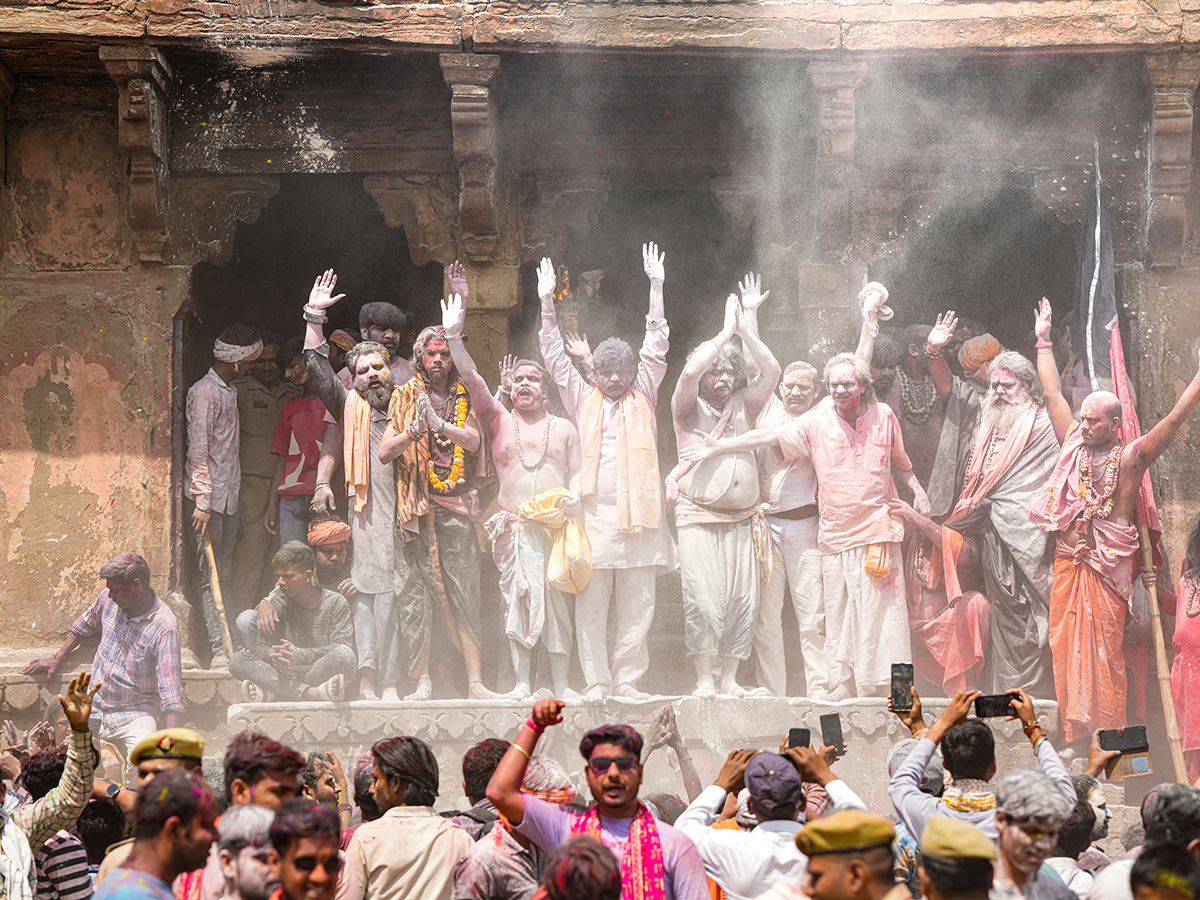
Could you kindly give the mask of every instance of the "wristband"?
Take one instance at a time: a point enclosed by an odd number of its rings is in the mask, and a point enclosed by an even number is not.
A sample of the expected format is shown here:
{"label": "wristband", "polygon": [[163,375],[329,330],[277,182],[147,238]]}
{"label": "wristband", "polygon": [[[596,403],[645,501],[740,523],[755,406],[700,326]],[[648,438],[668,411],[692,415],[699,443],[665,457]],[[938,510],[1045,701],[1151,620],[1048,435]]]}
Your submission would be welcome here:
{"label": "wristband", "polygon": [[1038,729],[1040,730],[1043,727],[1035,720],[1024,727],[1023,731],[1027,737],[1030,737],[1033,730]]}
{"label": "wristband", "polygon": [[511,395],[511,389],[505,387],[502,385],[497,389],[500,394],[508,396]]}
{"label": "wristband", "polygon": [[306,321],[315,324],[325,324],[328,320],[328,316],[321,310],[314,309],[306,304],[303,308],[303,316]]}
{"label": "wristband", "polygon": [[1038,340],[1035,345],[1037,350],[1049,349],[1053,349],[1053,342],[1048,340]]}
{"label": "wristband", "polygon": [[317,482],[314,487],[318,487],[318,488],[323,486],[327,487],[331,486],[329,482]]}
{"label": "wristband", "polygon": [[924,353],[927,358],[942,358],[944,355],[944,350],[932,351],[927,343],[924,349]]}
{"label": "wristband", "polygon": [[461,339],[462,335],[461,331],[451,333],[453,332],[445,331],[445,338],[448,340],[456,340]]}
{"label": "wristband", "polygon": [[545,731],[544,726],[540,726],[530,718],[525,724],[526,727],[534,731],[540,735]]}
{"label": "wristband", "polygon": [[438,436],[445,438],[445,434],[446,420],[443,418],[439,420]]}
{"label": "wristband", "polygon": [[527,760],[531,760],[531,754],[517,743],[513,742],[510,746],[515,749],[525,756]]}
{"label": "wristband", "polygon": [[352,808],[349,802],[340,802],[337,806],[338,812],[349,812]]}

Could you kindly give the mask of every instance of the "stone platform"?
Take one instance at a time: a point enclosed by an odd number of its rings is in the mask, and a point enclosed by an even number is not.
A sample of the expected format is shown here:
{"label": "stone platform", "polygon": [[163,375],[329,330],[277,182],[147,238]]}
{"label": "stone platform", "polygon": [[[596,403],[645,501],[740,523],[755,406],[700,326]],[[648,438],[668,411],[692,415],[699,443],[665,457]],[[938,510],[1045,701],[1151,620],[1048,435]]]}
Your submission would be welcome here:
{"label": "stone platform", "polygon": [[[539,745],[540,751],[568,767],[580,788],[584,787],[578,744],[584,732],[606,722],[626,722],[643,731],[667,702],[674,706],[677,724],[703,781],[709,783],[730,751],[741,748],[776,749],[791,727],[808,727],[817,741],[821,714],[839,713],[847,743],[847,756],[835,764],[835,771],[858,791],[870,808],[888,810],[886,757],[890,747],[907,735],[907,730],[886,707],[886,700],[860,699],[831,703],[795,698],[702,699],[663,696],[636,703],[615,698],[566,706],[562,725],[547,730]],[[460,805],[461,757],[472,744],[489,737],[513,738],[527,718],[533,704],[527,700],[468,701],[443,700],[423,702],[376,702],[235,704],[229,708],[226,733],[232,735],[245,728],[257,729],[299,749],[335,749],[344,760],[382,738],[404,734],[415,735],[432,744],[440,764],[442,789],[439,806],[446,808]],[[997,760],[1001,770],[1035,760],[1018,721],[990,720],[997,737]],[[646,762],[644,792],[670,791],[684,797],[683,787],[664,750],[658,750]],[[1057,732],[1057,703],[1040,701],[1035,706],[1053,741]],[[924,702],[927,722],[944,712],[947,699]]]}

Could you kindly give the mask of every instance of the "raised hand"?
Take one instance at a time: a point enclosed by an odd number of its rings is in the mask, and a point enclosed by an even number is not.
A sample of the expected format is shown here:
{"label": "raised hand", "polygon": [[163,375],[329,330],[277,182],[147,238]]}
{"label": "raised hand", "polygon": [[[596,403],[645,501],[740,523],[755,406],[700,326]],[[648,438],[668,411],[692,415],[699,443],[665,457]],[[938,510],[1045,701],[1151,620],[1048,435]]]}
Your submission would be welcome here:
{"label": "raised hand", "polygon": [[724,323],[721,334],[727,339],[738,331],[741,320],[741,306],[739,301],[737,295],[731,293],[728,297],[726,303]]}
{"label": "raised hand", "polygon": [[877,282],[869,282],[863,287],[858,297],[858,301],[862,309],[863,315],[868,321],[887,320],[892,319],[892,310],[885,306],[889,297],[887,289],[881,284]]}
{"label": "raised hand", "polygon": [[54,726],[49,722],[42,721],[36,724],[30,731],[26,741],[27,752],[33,753],[52,748],[55,744],[54,737],[55,733]]}
{"label": "raised hand", "polygon": [[930,351],[936,353],[941,351],[949,342],[957,325],[957,319],[953,310],[949,310],[938,316],[932,329],[927,339],[927,346]]}
{"label": "raised hand", "polygon": [[0,729],[0,740],[5,748],[19,747],[24,745],[25,741],[25,736],[19,731],[11,720],[4,720],[3,725]]}
{"label": "raised hand", "polygon": [[442,324],[448,338],[461,337],[465,318],[464,303],[460,294],[454,293],[441,302],[442,318]]}
{"label": "raised hand", "polygon": [[891,695],[889,694],[888,710],[894,713],[900,721],[914,733],[924,726],[922,708],[917,689],[911,688],[912,706],[910,710],[896,710],[892,705]]}
{"label": "raised hand", "polygon": [[450,293],[459,295],[465,299],[468,295],[468,288],[465,270],[460,260],[455,260],[446,270],[446,278]]}
{"label": "raised hand", "polygon": [[515,371],[517,358],[514,354],[507,354],[501,361],[499,369],[501,388],[504,393],[511,393],[513,375]]}
{"label": "raised hand", "polygon": [[750,272],[745,277],[738,285],[741,296],[741,304],[744,310],[757,310],[770,294],[769,290],[765,292],[761,291],[762,280],[761,275]]}
{"label": "raised hand", "polygon": [[665,280],[665,253],[660,253],[657,244],[650,242],[643,245],[643,255],[644,271],[652,283],[661,286]]}
{"label": "raised hand", "polygon": [[1101,748],[1099,741],[1099,736],[1102,729],[1095,729],[1089,746],[1088,759],[1085,769],[1085,773],[1098,778],[1100,773],[1104,771],[1109,761],[1120,756],[1122,751],[1116,750],[1106,751]]}
{"label": "raised hand", "polygon": [[591,359],[592,353],[586,334],[582,335],[575,332],[570,332],[565,337],[564,349],[568,356],[574,360],[583,362]]}
{"label": "raised hand", "polygon": [[1049,341],[1052,328],[1052,308],[1050,303],[1047,298],[1043,297],[1035,311],[1035,316],[1034,331],[1038,342]]}
{"label": "raised hand", "polygon": [[737,749],[730,753],[713,783],[714,785],[723,789],[728,793],[737,794],[745,786],[744,777],[745,771],[750,761],[760,751]]}
{"label": "raised hand", "polygon": [[71,729],[80,732],[89,731],[89,721],[94,697],[100,687],[99,682],[92,688],[90,675],[82,670],[78,675],[74,676],[69,683],[65,694],[58,695],[58,699],[63,709]]}
{"label": "raised hand", "polygon": [[556,725],[562,722],[561,710],[566,706],[565,702],[552,698],[548,698],[536,701],[532,710],[531,719],[535,724],[544,728]]}
{"label": "raised hand", "polygon": [[346,294],[331,295],[337,283],[337,277],[332,268],[318,276],[315,281],[309,297],[308,306],[316,311],[328,308],[343,298]]}
{"label": "raised hand", "polygon": [[1017,688],[1009,691],[1008,693],[1016,693],[1018,697],[1010,700],[1010,705],[1015,713],[1007,718],[1019,718],[1023,725],[1027,726],[1036,721],[1036,716],[1034,711],[1033,700],[1025,690]]}
{"label": "raised hand", "polygon": [[542,304],[543,311],[553,311],[553,297],[557,282],[556,272],[550,258],[546,257],[541,260],[537,272],[537,285],[538,295]]}

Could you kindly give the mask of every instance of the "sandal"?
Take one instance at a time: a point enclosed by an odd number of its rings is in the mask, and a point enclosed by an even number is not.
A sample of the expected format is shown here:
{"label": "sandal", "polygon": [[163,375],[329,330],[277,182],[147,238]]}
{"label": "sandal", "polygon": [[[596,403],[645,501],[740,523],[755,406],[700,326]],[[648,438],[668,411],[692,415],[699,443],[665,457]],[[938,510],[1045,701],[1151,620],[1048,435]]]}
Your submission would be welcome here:
{"label": "sandal", "polygon": [[316,693],[321,700],[331,702],[339,702],[343,700],[345,696],[345,680],[344,675],[339,674],[332,677],[322,684],[315,687]]}
{"label": "sandal", "polygon": [[248,701],[252,703],[271,702],[275,699],[274,693],[250,680],[243,680],[242,685],[243,693]]}

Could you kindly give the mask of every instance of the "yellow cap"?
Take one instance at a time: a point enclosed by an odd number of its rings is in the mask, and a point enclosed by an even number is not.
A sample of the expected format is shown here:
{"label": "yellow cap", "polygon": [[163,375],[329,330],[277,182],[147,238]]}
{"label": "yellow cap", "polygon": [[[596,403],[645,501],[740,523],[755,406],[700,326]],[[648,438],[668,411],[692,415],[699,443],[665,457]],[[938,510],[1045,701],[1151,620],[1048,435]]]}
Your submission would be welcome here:
{"label": "yellow cap", "polygon": [[204,745],[203,737],[193,730],[184,728],[170,728],[153,733],[145,738],[134,747],[130,754],[130,763],[136,767],[142,760],[157,758],[193,758],[198,760],[202,758]]}
{"label": "yellow cap", "polygon": [[994,842],[973,825],[963,820],[936,815],[930,819],[921,836],[920,842],[923,855],[952,860],[972,859],[993,860],[997,858]]}
{"label": "yellow cap", "polygon": [[895,828],[885,818],[864,811],[850,810],[823,817],[807,824],[796,836],[797,847],[808,856],[845,853],[890,844],[896,837]]}

